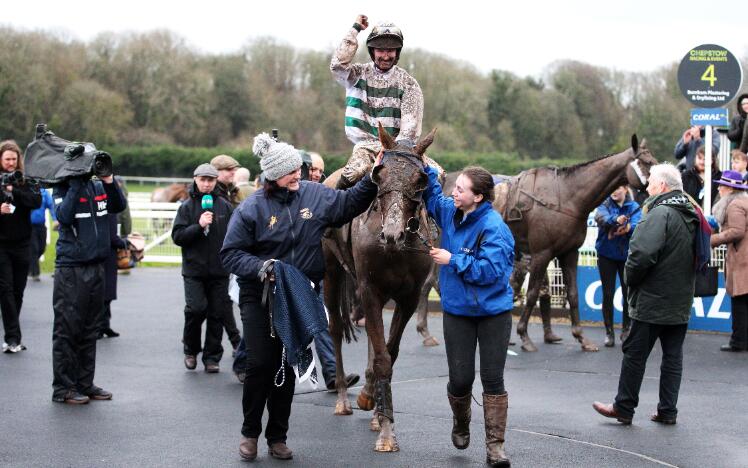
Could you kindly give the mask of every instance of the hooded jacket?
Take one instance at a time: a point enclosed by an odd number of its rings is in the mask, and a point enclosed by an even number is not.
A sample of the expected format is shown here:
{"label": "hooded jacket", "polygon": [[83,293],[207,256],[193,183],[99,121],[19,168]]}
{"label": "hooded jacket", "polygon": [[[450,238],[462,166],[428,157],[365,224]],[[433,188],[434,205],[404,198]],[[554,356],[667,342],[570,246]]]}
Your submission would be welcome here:
{"label": "hooded jacket", "polygon": [[189,198],[181,204],[175,217],[172,232],[172,238],[175,244],[181,247],[182,255],[182,275],[190,277],[228,277],[228,272],[224,269],[219,257],[219,253],[226,235],[228,224],[233,211],[231,204],[219,195],[216,187],[210,194],[213,198],[213,221],[206,234],[205,229],[199,225],[199,220],[204,211],[202,207],[202,199],[205,194],[199,191],[194,182],[189,190]]}
{"label": "hooded jacket", "polygon": [[625,266],[625,280],[628,288],[629,313],[632,318],[643,322],[666,325],[688,324],[693,301],[695,273],[695,237],[699,228],[699,217],[687,196],[679,189],[650,198],[645,202],[642,218],[630,241],[629,253]]}
{"label": "hooded jacket", "polygon": [[442,229],[441,247],[451,253],[449,264],[442,266],[439,271],[439,284],[441,289],[442,305],[444,311],[454,315],[471,316],[491,316],[510,311],[513,306],[513,291],[509,283],[514,261],[514,239],[510,230],[489,202],[482,202],[474,210],[463,217],[463,212],[456,208],[452,199],[444,196],[438,180],[438,173],[436,169],[429,166],[425,170],[429,179],[424,198],[429,213]]}
{"label": "hooded jacket", "polygon": [[54,186],[53,193],[56,215],[59,225],[59,235],[56,246],[56,266],[81,266],[102,262],[109,256],[111,248],[108,213],[120,213],[126,208],[127,202],[117,184],[90,180],[85,181],[79,178],[73,178]]}
{"label": "hooded jacket", "polygon": [[261,188],[238,206],[230,222],[220,255],[224,266],[230,272],[236,274],[243,294],[247,288],[258,289],[261,285],[258,275],[263,263],[270,259],[280,260],[297,268],[317,285],[324,277],[325,266],[321,243],[322,234],[329,226],[343,226],[367,209],[376,196],[377,188],[368,175],[348,190],[334,190],[322,184],[302,180],[297,191],[278,189],[268,194]]}
{"label": "hooded jacket", "polygon": [[[598,226],[598,237],[595,245],[598,255],[616,261],[625,261],[628,255],[629,241],[641,218],[641,210],[639,204],[632,200],[627,193],[623,205],[619,206],[610,196],[596,209],[595,220]],[[626,216],[629,220],[631,228],[627,234],[613,237],[608,235],[619,227],[616,220],[621,215]]]}
{"label": "hooded jacket", "polygon": [[[737,112],[731,120],[730,126],[727,134],[728,138],[731,142],[735,143],[737,147],[741,148],[741,151],[746,152],[742,147],[744,136],[744,130],[746,119],[746,112],[742,109],[741,102],[743,99],[748,98],[748,93],[744,93],[739,96],[736,103]],[[748,139],[747,135],[746,139]]]}

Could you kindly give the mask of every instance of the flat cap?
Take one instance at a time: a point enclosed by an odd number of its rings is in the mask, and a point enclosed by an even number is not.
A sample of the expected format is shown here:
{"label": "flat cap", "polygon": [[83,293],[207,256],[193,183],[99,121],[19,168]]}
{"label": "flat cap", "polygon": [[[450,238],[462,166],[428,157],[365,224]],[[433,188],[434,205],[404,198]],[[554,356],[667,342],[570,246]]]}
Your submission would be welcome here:
{"label": "flat cap", "polygon": [[216,168],[212,165],[207,163],[203,163],[196,168],[193,174],[195,177],[204,176],[208,177],[217,178],[219,174]]}
{"label": "flat cap", "polygon": [[227,155],[218,155],[211,160],[210,164],[218,170],[231,169],[241,167],[238,161],[232,157]]}

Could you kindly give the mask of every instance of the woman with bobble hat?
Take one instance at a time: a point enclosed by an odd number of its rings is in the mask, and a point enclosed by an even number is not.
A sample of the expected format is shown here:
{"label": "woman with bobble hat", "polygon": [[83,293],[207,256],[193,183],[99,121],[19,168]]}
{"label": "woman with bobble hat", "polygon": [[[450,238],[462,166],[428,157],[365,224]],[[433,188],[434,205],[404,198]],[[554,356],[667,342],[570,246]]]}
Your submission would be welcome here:
{"label": "woman with bobble hat", "polygon": [[271,457],[282,459],[292,459],[292,451],[285,445],[295,384],[294,378],[286,378],[279,387],[274,380],[280,364],[284,367],[286,375],[293,376],[293,371],[286,361],[282,362],[283,346],[277,336],[272,336],[268,309],[262,304],[263,282],[269,266],[277,260],[293,266],[302,272],[317,286],[324,277],[324,262],[321,241],[324,231],[331,226],[339,226],[349,222],[366,210],[376,196],[377,188],[368,175],[348,190],[335,190],[321,184],[301,180],[301,157],[294,147],[286,143],[276,141],[267,134],[263,133],[254,138],[253,153],[261,159],[260,164],[265,176],[265,184],[237,208],[230,222],[221,253],[223,264],[231,272],[237,275],[240,288],[240,306],[248,357],[242,400],[244,417],[239,450],[242,459],[251,460],[256,458],[264,408],[268,407],[268,418],[265,433]]}

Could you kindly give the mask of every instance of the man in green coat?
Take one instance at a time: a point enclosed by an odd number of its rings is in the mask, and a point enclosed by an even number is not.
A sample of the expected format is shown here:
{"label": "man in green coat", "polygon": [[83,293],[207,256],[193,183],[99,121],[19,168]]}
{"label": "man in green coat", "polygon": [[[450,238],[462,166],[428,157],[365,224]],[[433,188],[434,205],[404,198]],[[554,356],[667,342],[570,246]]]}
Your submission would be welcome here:
{"label": "man in green coat", "polygon": [[604,416],[615,419],[626,425],[630,424],[639,401],[639,394],[648,357],[655,343],[659,338],[662,349],[662,359],[658,408],[649,419],[662,424],[675,424],[677,415],[677,402],[682,373],[682,350],[693,302],[695,270],[695,237],[699,228],[699,218],[689,198],[684,194],[679,171],[669,163],[652,166],[647,190],[650,196],[644,203],[642,220],[631,238],[628,257],[625,266],[625,278],[628,288],[629,311],[632,322],[630,333],[622,347],[624,353],[617,395],[613,404],[594,403],[593,408]]}

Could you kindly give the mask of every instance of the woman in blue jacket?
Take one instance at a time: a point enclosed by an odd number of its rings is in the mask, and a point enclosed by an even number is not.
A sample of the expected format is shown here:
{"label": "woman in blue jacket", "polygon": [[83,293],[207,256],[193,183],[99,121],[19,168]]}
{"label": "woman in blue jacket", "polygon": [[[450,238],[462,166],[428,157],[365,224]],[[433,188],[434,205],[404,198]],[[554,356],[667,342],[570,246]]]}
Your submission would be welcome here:
{"label": "woman in blue jacket", "polygon": [[512,322],[513,292],[509,284],[514,258],[514,239],[508,227],[493,209],[494,183],[490,173],[481,167],[467,167],[458,178],[451,198],[445,197],[437,180],[438,175],[435,169],[426,167],[429,181],[424,197],[429,213],[442,229],[441,248],[432,248],[430,254],[436,263],[442,265],[439,276],[442,300],[444,336],[449,369],[448,397],[453,413],[452,442],[459,449],[467,448],[470,439],[469,426],[471,415],[471,395],[475,372],[475,353],[477,344],[480,350],[480,375],[483,388],[483,402],[486,436],[487,460],[491,466],[510,466],[503,448],[509,398],[504,387],[503,374]]}
{"label": "woman in blue jacket", "polygon": [[611,347],[615,346],[613,314],[613,303],[617,274],[621,284],[623,300],[623,320],[620,340],[624,342],[629,333],[630,321],[628,310],[627,290],[624,280],[624,269],[629,247],[629,241],[641,217],[640,205],[633,200],[626,185],[618,187],[597,209],[595,217],[598,227],[598,237],[596,243],[596,247],[598,258],[598,267],[602,285],[603,296],[602,311],[606,331],[605,346]]}

